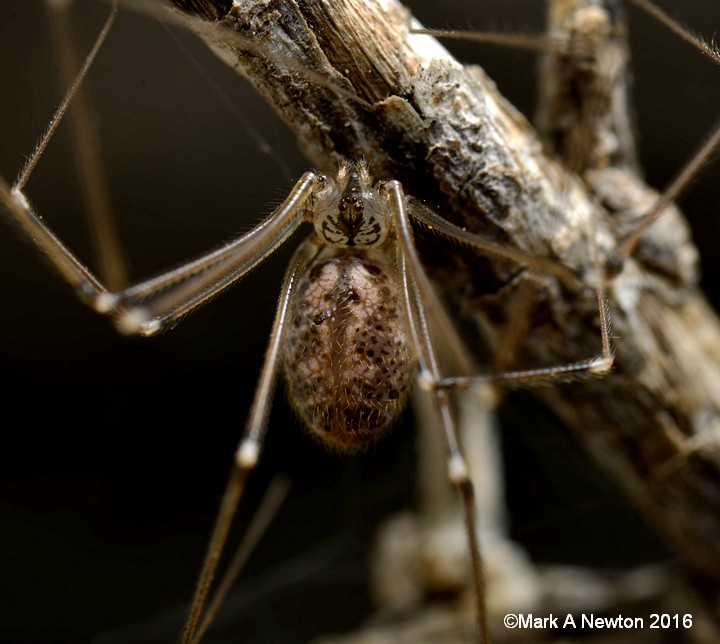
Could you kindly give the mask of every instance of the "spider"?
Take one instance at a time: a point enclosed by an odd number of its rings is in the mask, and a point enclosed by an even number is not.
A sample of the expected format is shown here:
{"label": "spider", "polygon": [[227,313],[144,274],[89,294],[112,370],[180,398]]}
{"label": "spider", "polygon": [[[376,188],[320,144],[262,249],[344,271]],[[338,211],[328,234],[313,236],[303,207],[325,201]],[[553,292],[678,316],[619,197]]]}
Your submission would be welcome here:
{"label": "spider", "polygon": [[[92,293],[93,284],[91,280],[81,285],[83,293],[96,301],[100,309],[111,309],[118,316],[121,326],[127,331],[137,331],[150,334],[163,324],[172,322],[194,306],[197,300],[192,298],[175,308],[174,297],[182,301],[186,294],[197,288],[199,294],[191,297],[201,299],[214,293],[216,288],[222,288],[223,284],[218,284],[218,277],[225,269],[226,263],[216,266],[211,261],[209,267],[198,271],[199,279],[207,282],[210,286],[205,290],[202,281],[185,281],[183,273],[174,272],[167,275],[170,283],[178,282],[179,286],[166,291],[163,280],[144,283],[119,294],[112,294],[109,298],[104,291],[98,295]],[[413,328],[418,338],[406,341],[406,347],[396,357],[400,363],[407,362],[408,371],[412,370],[412,356],[419,354],[418,345],[426,344],[430,346],[427,338],[423,339],[419,332],[423,327],[424,308],[441,310],[434,305],[427,307],[427,302],[434,302],[432,291],[423,286],[425,282],[422,266],[409,261],[412,251],[412,238],[406,235],[404,241],[406,248],[401,245],[397,238],[404,239],[397,232],[397,228],[393,226],[391,230],[385,230],[387,246],[382,250],[385,261],[384,275],[391,274],[393,285],[397,290],[397,283],[403,285],[410,302],[405,313],[400,312],[397,318],[399,326]],[[368,193],[371,197],[354,197],[346,195],[348,199],[360,199],[363,204],[374,199],[385,199],[390,195],[395,195],[397,212],[390,219],[395,222],[407,222],[409,217],[414,217],[420,222],[437,229],[438,222],[432,218],[432,214],[411,201],[403,205],[403,200],[398,197],[399,185],[392,182],[382,183],[376,189],[372,187],[367,173],[362,164],[347,164],[342,166],[339,173],[338,184],[348,181],[350,194]],[[323,179],[317,174],[304,176],[305,183],[298,184],[290,197],[305,198],[309,201],[320,202],[323,190],[333,193],[333,179]],[[444,391],[443,380],[426,368],[421,371],[421,380],[425,387],[432,389],[436,388],[438,397]],[[326,329],[332,321],[333,307],[314,311],[312,329]],[[302,265],[308,258],[303,256],[303,247],[308,255],[312,254],[305,244],[292,261],[297,266]],[[451,230],[445,234],[468,243],[467,235],[463,236],[460,231]],[[377,414],[390,419],[395,413],[384,413],[381,409]],[[404,381],[396,387],[399,394],[403,387],[407,389],[408,383]],[[362,252],[354,250],[347,255],[357,258]],[[27,210],[19,195],[16,201],[19,206]],[[347,309],[346,304],[335,304],[335,309]],[[315,426],[322,425],[317,418],[308,425]],[[253,449],[252,442],[245,446],[252,456]],[[392,409],[401,409],[402,403],[393,403]],[[365,347],[363,355],[367,358],[373,358]],[[316,242],[306,242],[317,251]],[[280,334],[274,333],[273,337],[280,341]],[[354,295],[345,293],[351,302]],[[273,236],[279,231],[275,227],[272,232]],[[392,252],[387,250],[392,246],[391,240],[394,244]],[[382,236],[382,225],[377,235]],[[476,384],[482,383],[482,379],[476,379]],[[355,248],[359,245],[353,238]],[[400,260],[396,259],[394,255],[400,255]],[[421,293],[422,297],[417,297],[415,293]],[[342,449],[348,450],[352,447],[347,446]],[[406,338],[413,337],[411,332]],[[403,208],[412,212],[403,212]],[[243,236],[245,243],[249,239]],[[321,276],[321,280],[330,278]],[[191,274],[197,269],[190,269]],[[232,274],[233,279],[239,274]],[[158,295],[154,294],[157,286]],[[329,253],[338,251],[321,251]],[[406,272],[408,277],[402,278]],[[377,259],[378,264],[384,263]],[[588,363],[583,363],[585,369]]]}
{"label": "spider", "polygon": [[[430,329],[430,310],[457,363],[470,370],[461,344],[433,291],[414,246],[409,213],[429,229],[478,250],[502,254],[572,280],[572,273],[550,262],[503,248],[456,227],[414,201],[407,200],[399,183],[392,180],[374,185],[364,162],[342,163],[334,180],[310,171],[300,179],[281,206],[264,222],[243,236],[175,269],[117,292],[110,292],[73,256],[34,212],[20,186],[0,185],[0,194],[8,209],[51,259],[56,268],[96,311],[114,316],[121,333],[151,335],[172,324],[241,277],[287,240],[304,220],[313,223],[314,233],[299,246],[288,267],[258,386],[210,546],[185,636],[188,643],[194,641],[201,611],[248,474],[257,466],[268,426],[270,403],[281,362],[292,404],[311,434],[335,451],[355,453],[384,436],[406,404],[416,368],[421,385],[433,394],[438,422],[446,441],[449,479],[462,493],[475,580],[480,628],[485,641],[488,637],[482,586],[482,567],[477,536],[472,486],[460,448],[448,390],[486,385],[493,377],[443,377]],[[604,351],[599,357],[559,367],[503,374],[497,380],[519,382],[605,372],[613,365],[603,298],[598,290]]]}
{"label": "spider", "polygon": [[[484,640],[488,637],[472,487],[458,441],[449,393],[452,389],[485,386],[493,379],[470,376],[471,367],[451,324],[434,293],[414,247],[409,213],[426,228],[475,250],[497,254],[572,281],[572,272],[554,263],[502,247],[454,226],[413,200],[407,200],[399,183],[391,180],[374,185],[364,161],[342,163],[335,179],[307,172],[272,215],[249,233],[177,268],[121,290],[109,290],[61,242],[34,211],[22,188],[44,147],[42,143],[13,188],[0,183],[0,196],[18,224],[33,238],[57,270],[95,311],[112,315],[123,334],[151,335],[173,324],[251,270],[291,237],[304,220],[313,223],[314,231],[292,257],[284,282],[261,376],[213,536],[186,631],[186,641],[194,642],[200,616],[247,475],[256,467],[267,430],[270,403],[281,362],[291,402],[309,431],[332,450],[350,453],[365,449],[387,431],[405,406],[416,369],[422,386],[432,393],[439,425],[446,441],[448,476],[462,494],[475,579],[479,624]],[[502,381],[513,382],[608,371],[612,362],[602,293],[598,291],[603,333],[603,354],[598,358],[560,367],[501,375]],[[465,375],[444,380],[430,327],[434,325]]]}

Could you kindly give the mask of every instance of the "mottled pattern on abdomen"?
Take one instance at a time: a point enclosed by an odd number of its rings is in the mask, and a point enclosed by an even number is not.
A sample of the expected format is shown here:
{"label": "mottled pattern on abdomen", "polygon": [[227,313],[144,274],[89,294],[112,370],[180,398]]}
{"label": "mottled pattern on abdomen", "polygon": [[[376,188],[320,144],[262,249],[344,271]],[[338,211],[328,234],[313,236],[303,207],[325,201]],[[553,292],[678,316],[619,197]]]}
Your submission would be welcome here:
{"label": "mottled pattern on abdomen", "polygon": [[355,251],[350,254],[344,248],[342,256],[329,249],[317,258],[300,279],[289,315],[284,350],[284,367],[290,401],[311,434],[335,451],[352,452],[363,449],[386,433],[405,405],[414,375],[415,362],[411,355],[402,308],[392,264],[383,254],[372,251]]}

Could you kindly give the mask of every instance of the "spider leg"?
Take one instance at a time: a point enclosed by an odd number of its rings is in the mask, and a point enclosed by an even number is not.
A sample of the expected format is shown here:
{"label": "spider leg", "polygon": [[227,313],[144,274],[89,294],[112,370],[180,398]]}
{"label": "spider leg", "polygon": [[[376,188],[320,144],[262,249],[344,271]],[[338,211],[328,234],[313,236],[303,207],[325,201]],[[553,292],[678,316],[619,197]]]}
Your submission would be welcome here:
{"label": "spider leg", "polygon": [[[628,234],[609,255],[605,263],[604,278],[609,281],[621,272],[626,261],[633,253],[648,230],[662,215],[671,204],[687,187],[720,146],[720,126],[716,126],[714,130],[668,186],[644,215],[633,231]],[[716,64],[720,65],[720,53],[712,41],[708,42],[700,36],[694,34],[664,11],[648,0],[628,0],[633,4],[649,15]]]}
{"label": "spider leg", "polygon": [[28,200],[22,192],[61,122],[72,104],[74,108],[70,114],[74,134],[73,140],[81,183],[90,218],[91,230],[104,280],[113,289],[119,290],[126,285],[126,269],[120,248],[112,210],[97,129],[90,99],[83,89],[83,83],[114,23],[118,13],[117,0],[113,0],[110,13],[83,63],[79,64],[72,22],[69,18],[70,3],[48,3],[54,15],[51,21],[62,74],[67,84],[67,91],[45,130],[18,175],[11,190],[0,177],[0,196],[22,227],[46,253],[51,262],[66,280],[91,302],[103,300],[108,292],[90,273],[55,237],[32,210]]}
{"label": "spider leg", "polygon": [[580,281],[579,276],[571,269],[557,262],[527,253],[517,249],[502,245],[459,227],[444,219],[421,202],[412,197],[408,197],[408,211],[413,220],[438,235],[445,237],[458,244],[468,247],[481,254],[486,254],[523,265],[538,272],[556,276],[569,286],[576,286]]}
{"label": "spider leg", "polygon": [[87,302],[97,310],[101,310],[102,306],[101,302],[106,301],[109,294],[107,290],[93,274],[61,241],[38,214],[37,215],[22,190],[10,187],[4,179],[0,176],[0,199],[14,220],[45,254],[54,268],[61,277],[75,289],[81,299]]}
{"label": "spider leg", "polygon": [[[450,481],[461,491],[468,541],[470,545],[477,602],[478,625],[482,638],[488,639],[487,611],[485,606],[484,573],[478,539],[473,485],[460,446],[449,394],[452,389],[472,388],[479,392],[491,392],[497,384],[508,385],[569,378],[586,374],[604,373],[612,367],[613,357],[610,336],[609,314],[602,285],[596,287],[601,329],[602,351],[598,357],[565,365],[486,376],[468,375],[453,377],[442,376],[428,323],[428,311],[432,316],[440,337],[458,339],[447,343],[451,348],[462,344],[437,298],[420,261],[413,243],[408,213],[433,230],[478,250],[488,251],[485,240],[451,225],[445,225],[432,213],[415,207],[415,201],[409,209],[400,183],[391,180],[385,186],[394,216],[398,242],[398,270],[403,290],[404,304],[412,342],[419,360],[421,387],[433,395],[433,402],[443,430],[448,453],[448,469]],[[569,269],[551,260],[531,261],[522,253],[498,251],[493,247],[493,254],[522,263],[565,280],[577,282],[577,278]],[[596,269],[598,264],[597,251],[595,247]]]}
{"label": "spider leg", "polygon": [[284,202],[261,224],[249,232],[181,266],[118,292],[110,292],[76,256],[69,250],[35,211],[22,191],[9,188],[0,176],[0,198],[14,219],[46,255],[57,272],[78,292],[79,296],[98,312],[116,315],[120,329],[127,333],[152,334],[190,312],[243,276],[290,238],[303,220],[304,210],[314,191],[323,181],[309,171],[297,182]]}
{"label": "spider leg", "polygon": [[571,363],[525,370],[509,371],[497,374],[449,377],[424,379],[421,384],[425,388],[431,391],[436,388],[448,390],[456,389],[483,388],[494,385],[511,386],[531,385],[555,381],[566,381],[581,377],[601,375],[611,370],[614,360],[614,352],[610,340],[611,330],[608,305],[602,287],[598,285],[597,293],[602,345],[602,349],[600,354],[592,358]]}
{"label": "spider leg", "polygon": [[196,632],[195,640],[200,641],[212,622],[215,616],[222,605],[250,556],[262,539],[284,501],[289,491],[291,483],[289,477],[280,474],[275,476],[269,485],[264,497],[224,573],[210,601]]}
{"label": "spider leg", "polygon": [[[93,46],[69,87],[63,99],[50,120],[49,124],[21,170],[13,187],[18,190],[22,190],[29,179],[34,169],[64,116],[73,101],[97,55],[105,41],[118,13],[117,2],[113,0],[111,11],[95,41]],[[72,71],[68,67],[62,71],[68,77],[72,75]],[[64,8],[54,8],[60,12],[64,12]]]}
{"label": "spider leg", "polygon": [[[462,452],[449,392],[441,387],[433,387],[427,390],[431,392],[433,405],[441,427],[447,450],[447,476],[452,485],[458,489],[462,499],[465,529],[471,558],[475,591],[477,622],[481,642],[490,642],[486,602],[485,579],[485,571],[480,547],[474,485],[469,473],[469,469]],[[400,257],[401,271],[403,275],[403,290],[406,295],[406,310],[411,312],[408,316],[411,333],[418,341],[422,380],[440,383],[442,379],[435,349],[431,340],[426,312],[414,276],[409,273],[404,257]]]}
{"label": "spider leg", "polygon": [[[315,189],[323,184],[323,179],[308,171],[295,185],[284,202],[265,221],[248,233],[174,269],[126,288],[125,269],[109,204],[97,132],[88,124],[95,121],[89,101],[82,91],[82,84],[116,17],[118,3],[114,0],[111,11],[89,54],[78,70],[71,28],[64,8],[57,9],[59,51],[65,77],[72,78],[67,93],[12,187],[0,176],[0,199],[14,220],[47,257],[60,276],[75,289],[80,299],[99,312],[113,315],[121,332],[149,335],[176,321],[240,278],[286,241],[301,223],[305,208]],[[102,279],[98,278],[60,239],[34,209],[23,189],[72,102],[79,108],[73,119],[77,156],[89,209],[94,239],[99,251]]]}
{"label": "spider leg", "polygon": [[[397,233],[397,263],[402,292],[403,305],[410,333],[411,342],[419,361],[419,367],[424,379],[438,382],[442,379],[436,353],[430,336],[425,305],[437,314],[442,327],[452,328],[437,299],[414,246],[403,190],[398,181],[390,181],[385,184]],[[484,570],[478,536],[474,489],[460,446],[449,394],[445,389],[438,387],[433,389],[433,403],[443,434],[447,450],[447,471],[450,482],[459,490],[462,498],[467,536],[472,564],[479,636],[483,642],[490,642],[486,608]]]}
{"label": "spider leg", "polygon": [[217,568],[237,506],[241,498],[248,476],[258,463],[266,434],[272,398],[277,381],[281,360],[280,352],[289,308],[294,296],[297,282],[319,250],[319,245],[312,237],[302,243],[292,258],[285,276],[264,362],[248,419],[235,458],[203,564],[182,639],[184,644],[192,644],[198,641],[198,626]]}
{"label": "spider leg", "polygon": [[[455,377],[431,378],[422,381],[422,385],[429,390],[439,387],[445,389],[463,389],[483,385],[502,385],[509,386],[571,379],[588,375],[598,375],[608,372],[613,366],[613,351],[610,340],[611,330],[609,311],[602,283],[598,283],[596,287],[602,348],[600,354],[591,358],[567,364],[483,376],[465,375]],[[553,275],[570,286],[579,284],[578,278],[572,270],[557,262],[542,258],[533,257],[521,251],[500,246],[446,221],[415,199],[409,199],[408,211],[413,218],[431,230],[456,242],[483,253],[487,253],[528,266],[532,270]],[[598,250],[595,246],[594,251],[595,273],[600,276]],[[427,299],[426,291],[432,290],[429,284],[426,288],[421,288],[423,298]]]}
{"label": "spider leg", "polygon": [[662,215],[671,204],[682,193],[720,146],[720,126],[717,126],[700,148],[680,171],[663,193],[659,195],[649,210],[645,213],[640,222],[633,231],[626,236],[608,256],[605,264],[604,277],[606,281],[610,281],[621,272],[627,259],[631,256],[648,230]]}
{"label": "spider leg", "polygon": [[236,281],[260,263],[292,236],[303,220],[305,209],[315,192],[323,183],[323,179],[311,172],[306,172],[291,190],[287,198],[266,220],[249,232],[177,268],[135,285],[116,294],[115,306],[121,314],[119,325],[124,332],[137,332],[145,335],[153,333],[182,317]]}
{"label": "spider leg", "polygon": [[[85,61],[81,63],[74,24],[71,14],[72,2],[52,2],[46,3],[54,15],[50,21],[65,87],[69,88],[63,102],[50,123],[59,124],[66,108],[72,100],[72,108],[68,115],[71,127],[74,155],[93,242],[101,280],[109,290],[117,291],[127,286],[127,268],[113,211],[110,190],[99,133],[99,122],[89,93],[83,83],[85,76],[112,25],[117,14],[117,0],[112,2],[112,11]],[[21,190],[50,137],[49,130],[31,157],[15,187]]]}

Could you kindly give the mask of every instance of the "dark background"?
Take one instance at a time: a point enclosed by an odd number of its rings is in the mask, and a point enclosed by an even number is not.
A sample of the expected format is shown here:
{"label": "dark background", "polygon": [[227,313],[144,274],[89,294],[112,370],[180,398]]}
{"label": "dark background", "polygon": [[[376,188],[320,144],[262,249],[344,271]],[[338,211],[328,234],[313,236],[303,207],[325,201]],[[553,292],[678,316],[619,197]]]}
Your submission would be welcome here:
{"label": "dark background", "polygon": [[[0,376],[3,442],[0,459],[0,642],[172,641],[182,621],[233,452],[244,423],[262,358],[288,250],[283,250],[230,291],[165,335],[150,340],[118,337],[108,321],[84,308],[12,227],[0,223]],[[140,278],[201,251],[258,223],[307,167],[291,135],[244,83],[192,38],[124,11],[91,75],[117,215],[134,278]],[[206,640],[262,642],[305,642],[312,634],[349,629],[372,610],[365,589],[365,559],[375,525],[383,515],[414,503],[412,418],[368,454],[350,460],[329,455],[306,437],[287,409],[281,390],[273,415],[265,459],[243,505],[241,520],[250,516],[272,473],[287,470],[294,480],[290,498],[245,573],[232,624]],[[661,548],[609,482],[593,473],[567,434],[523,394],[512,396],[502,413],[514,531],[539,559],[624,567],[663,556]],[[635,80],[642,158],[651,184],[664,186],[711,128],[720,105],[720,70],[641,14],[632,11]],[[12,179],[48,120],[59,97],[57,71],[41,3],[7,1],[0,4],[0,173]],[[62,127],[27,188],[38,209],[82,259],[94,266],[83,222],[67,132]],[[539,30],[542,18],[540,1],[468,2],[410,3],[420,20],[433,26]],[[704,287],[717,304],[717,166],[707,169],[683,199],[703,254]],[[529,55],[463,44],[454,48],[464,60],[483,64],[505,92],[524,112],[532,114],[534,59]],[[708,37],[720,22],[720,6],[711,0],[676,3]],[[78,25],[87,47],[99,29],[106,7],[83,2]],[[273,153],[261,153],[254,136],[263,137]],[[592,474],[579,483],[579,472]]]}

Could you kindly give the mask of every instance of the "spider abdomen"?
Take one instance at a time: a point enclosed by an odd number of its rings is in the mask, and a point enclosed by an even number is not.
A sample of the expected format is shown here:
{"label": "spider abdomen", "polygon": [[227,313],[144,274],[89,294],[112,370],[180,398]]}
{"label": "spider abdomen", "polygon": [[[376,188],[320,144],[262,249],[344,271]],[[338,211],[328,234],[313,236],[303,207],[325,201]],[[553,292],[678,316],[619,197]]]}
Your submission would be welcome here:
{"label": "spider abdomen", "polygon": [[284,369],[291,403],[311,434],[336,452],[360,451],[385,434],[406,404],[414,374],[415,362],[410,348],[391,261],[381,252],[369,250],[326,249],[311,265],[299,281],[289,316],[284,351]]}

